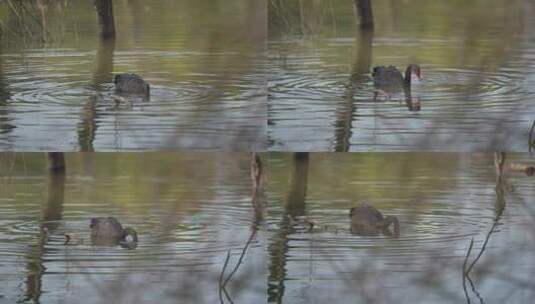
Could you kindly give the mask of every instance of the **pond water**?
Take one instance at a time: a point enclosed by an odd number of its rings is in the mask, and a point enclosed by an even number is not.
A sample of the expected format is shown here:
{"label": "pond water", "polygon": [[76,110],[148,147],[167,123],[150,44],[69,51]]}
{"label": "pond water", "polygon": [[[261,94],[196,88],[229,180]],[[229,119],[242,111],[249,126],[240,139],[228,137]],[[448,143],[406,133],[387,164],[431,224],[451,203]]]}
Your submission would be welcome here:
{"label": "pond water", "polygon": [[[506,154],[503,177],[497,182],[493,154],[415,153],[314,153],[294,160],[291,154],[270,154],[269,171],[268,205],[269,303],[527,303],[532,301],[535,289],[532,279],[535,273],[535,234],[533,228],[535,217],[535,177],[516,170],[524,165],[534,166],[534,158],[526,154]],[[350,227],[349,209],[365,201],[386,215],[396,216],[400,223],[400,237],[384,235],[368,236],[351,234]],[[482,250],[481,258],[474,264],[463,286],[463,264],[472,238],[474,243],[467,265],[471,264]],[[310,230],[309,221],[315,225]]]}
{"label": "pond water", "polygon": [[[330,301],[338,303],[443,302],[528,303],[534,295],[532,278],[535,273],[534,199],[535,195],[534,176],[528,176],[522,168],[535,165],[533,157],[526,154],[506,154],[501,177],[497,178],[494,154],[414,153],[385,153],[305,154],[273,153],[261,155],[267,174],[268,213],[255,212],[251,202],[250,154],[216,153],[78,153],[66,155],[67,175],[47,175],[45,153],[0,153],[0,302],[45,303],[71,302],[92,303],[112,298],[118,303],[153,301],[175,303],[177,298],[198,303],[251,303],[323,303]],[[135,249],[92,245],[89,235],[89,219],[100,216],[115,216],[126,226],[137,229],[140,241]],[[380,232],[371,236],[350,232],[349,208],[366,202],[387,216],[396,216],[399,221],[399,237]],[[474,242],[468,261],[468,266],[482,253],[463,282],[463,264],[472,238]],[[222,269],[227,277],[236,266],[236,271],[222,293],[218,287]],[[65,246],[65,233],[72,237],[74,244]]]}
{"label": "pond water", "polygon": [[[92,1],[75,0],[71,1],[27,1],[15,7],[9,4],[19,2],[4,1],[0,3],[0,149],[23,151],[47,150],[80,151],[179,149],[259,150],[265,147],[266,111],[265,38],[265,7],[261,1],[234,0],[230,1],[190,1],[134,0],[113,2],[117,32],[115,40],[100,40],[97,16]],[[114,91],[112,81],[114,73],[139,73],[151,86],[151,101],[132,100],[116,105],[112,98]]]}
{"label": "pond water", "polygon": [[[401,1],[373,0],[375,27],[374,32],[358,32],[351,1],[295,1],[271,1],[268,10],[268,55],[269,61],[268,134],[270,151],[399,151],[416,150],[465,151],[494,151],[498,149],[524,152],[528,150],[529,131],[535,116],[533,102],[535,95],[535,23],[535,6],[530,1],[451,1],[443,2],[416,0]],[[423,79],[419,85],[413,86],[411,98],[407,100],[403,95],[373,102],[374,88],[370,73],[373,66],[394,65],[403,72],[410,62],[421,65]]]}
{"label": "pond water", "polygon": [[[234,269],[245,245],[250,241],[242,262],[225,289],[232,300],[238,303],[261,303],[266,297],[264,231],[251,206],[251,183],[249,173],[250,154],[169,153],[114,154],[66,154],[67,176],[46,176],[46,154],[28,153],[5,154],[0,155],[0,303],[57,303],[70,302],[85,303],[108,302],[112,298],[114,303],[137,303],[141,302],[176,303],[178,299],[191,303],[219,303],[219,279],[228,251],[230,255],[225,277]],[[97,216],[115,216],[126,226],[135,227],[139,236],[138,248],[130,250],[116,246],[92,246],[89,237],[89,219]],[[83,244],[66,246],[64,234],[70,234],[76,243],[84,240]]]}

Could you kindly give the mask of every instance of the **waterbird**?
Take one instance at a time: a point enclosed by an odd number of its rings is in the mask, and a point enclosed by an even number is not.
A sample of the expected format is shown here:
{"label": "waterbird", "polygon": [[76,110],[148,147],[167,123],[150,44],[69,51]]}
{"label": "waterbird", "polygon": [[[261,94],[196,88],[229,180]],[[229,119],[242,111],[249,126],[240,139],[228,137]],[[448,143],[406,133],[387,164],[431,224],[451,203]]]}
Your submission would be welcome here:
{"label": "waterbird", "polygon": [[90,222],[91,234],[91,240],[94,245],[116,245],[118,244],[124,247],[131,248],[136,248],[138,240],[137,232],[133,228],[127,227],[125,229],[115,217],[99,217],[97,218],[92,218]]}
{"label": "waterbird", "polygon": [[136,74],[130,73],[123,73],[121,74],[117,74],[114,79],[115,89],[118,94],[124,94],[143,95],[147,98],[150,97],[150,85],[140,76]]}
{"label": "waterbird", "polygon": [[405,71],[405,77],[395,66],[377,66],[373,68],[372,75],[376,90],[374,94],[374,101],[380,93],[384,94],[390,99],[391,94],[403,90],[408,98],[410,96],[411,90],[412,76],[415,75],[419,81],[422,79],[420,66],[416,64],[409,64]]}
{"label": "waterbird", "polygon": [[389,225],[393,224],[393,236],[399,236],[400,230],[400,226],[398,218],[395,216],[387,216],[383,217],[382,213],[373,206],[366,204],[361,204],[350,209],[349,213],[351,224],[350,232],[357,235],[370,236],[379,235],[381,232],[386,235],[392,235],[389,229]]}

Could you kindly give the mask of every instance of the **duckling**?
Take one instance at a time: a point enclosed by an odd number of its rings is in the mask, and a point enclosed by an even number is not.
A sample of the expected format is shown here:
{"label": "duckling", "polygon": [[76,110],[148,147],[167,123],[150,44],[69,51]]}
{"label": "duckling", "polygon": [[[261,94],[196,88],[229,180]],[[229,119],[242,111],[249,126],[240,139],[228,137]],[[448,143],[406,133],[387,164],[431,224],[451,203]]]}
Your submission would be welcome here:
{"label": "duckling", "polygon": [[119,221],[113,217],[100,217],[98,218],[92,218],[90,223],[91,233],[91,240],[94,245],[120,245],[127,248],[136,248],[138,240],[137,232],[132,228],[127,227],[123,228]]}
{"label": "duckling", "polygon": [[383,217],[382,213],[372,206],[365,204],[361,204],[361,205],[351,208],[349,214],[351,221],[351,233],[358,235],[369,236],[374,236],[382,233],[386,235],[392,235],[389,229],[390,224],[394,224],[393,231],[393,235],[397,237],[400,233],[399,220],[394,216],[389,216]]}
{"label": "duckling", "polygon": [[144,95],[147,99],[150,95],[150,88],[149,84],[142,79],[139,75],[131,73],[125,73],[121,74],[116,74],[114,80],[116,92],[120,94],[127,94]]}

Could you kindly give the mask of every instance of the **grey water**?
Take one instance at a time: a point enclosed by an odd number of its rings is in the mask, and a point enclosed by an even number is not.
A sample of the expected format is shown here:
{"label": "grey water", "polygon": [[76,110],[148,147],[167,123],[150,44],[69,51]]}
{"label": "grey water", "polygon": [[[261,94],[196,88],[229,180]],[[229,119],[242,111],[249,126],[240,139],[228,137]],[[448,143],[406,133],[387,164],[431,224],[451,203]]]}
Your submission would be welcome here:
{"label": "grey water", "polygon": [[[92,1],[76,1],[22,2],[15,8],[9,0],[0,3],[1,38],[0,55],[0,149],[14,151],[58,150],[65,151],[166,150],[170,149],[221,150],[259,150],[265,147],[266,109],[265,44],[265,9],[259,1],[213,1],[209,3],[194,1],[118,1],[114,6],[116,38],[109,40],[99,39],[98,18]],[[113,76],[119,73],[137,73],[151,84],[151,101],[131,100],[116,105],[112,97],[114,93]]]}
{"label": "grey water", "polygon": [[[235,274],[225,287],[231,301],[254,303],[266,300],[264,230],[252,210],[249,171],[249,155],[236,153],[215,155],[206,153],[145,153],[141,154],[115,153],[82,153],[66,154],[67,175],[47,175],[44,153],[2,153],[0,158],[0,303],[60,303],[64,302],[93,303],[98,302],[133,303],[152,301],[175,304],[177,300],[194,303],[212,303],[220,301],[220,278],[227,255],[229,255],[225,277],[235,268],[246,243],[250,240],[247,251]],[[126,227],[133,227],[140,237],[137,247],[131,250],[116,246],[94,246],[90,240],[90,218],[114,216]],[[66,233],[74,240],[71,245],[64,245]]]}
{"label": "grey water", "polygon": [[[413,150],[454,151],[527,151],[529,132],[535,116],[533,102],[535,95],[535,52],[534,26],[535,7],[528,1],[514,2],[495,0],[488,2],[466,2],[394,1],[373,1],[375,28],[371,33],[358,31],[351,1],[271,1],[269,7],[268,55],[269,59],[268,135],[270,151],[408,151]],[[373,66],[393,65],[403,72],[410,62],[421,65],[423,79],[419,85],[413,86],[411,98],[407,99],[403,94],[374,101],[374,88],[370,73]]]}
{"label": "grey water", "polygon": [[[493,154],[431,153],[312,153],[306,157],[297,157],[283,153],[271,154],[269,165],[270,182],[268,189],[269,210],[268,223],[268,303],[519,303],[530,302],[535,290],[532,280],[535,270],[534,258],[535,238],[533,227],[535,216],[535,178],[516,168],[526,165],[533,166],[533,158],[526,154],[507,154],[503,178],[497,182]],[[383,234],[372,236],[353,234],[350,230],[349,209],[362,203],[367,203],[386,215],[396,216],[400,223],[400,234],[398,238]],[[463,280],[463,266],[471,239],[474,243],[467,261],[468,266],[481,254],[469,274],[472,285],[468,279]]]}

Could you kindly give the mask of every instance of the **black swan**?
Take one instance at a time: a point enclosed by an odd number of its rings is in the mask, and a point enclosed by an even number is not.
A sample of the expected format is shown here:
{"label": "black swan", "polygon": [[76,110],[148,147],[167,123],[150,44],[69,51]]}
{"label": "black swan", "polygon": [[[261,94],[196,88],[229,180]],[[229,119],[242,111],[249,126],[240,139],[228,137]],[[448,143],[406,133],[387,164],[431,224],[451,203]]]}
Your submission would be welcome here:
{"label": "black swan", "polygon": [[119,244],[124,247],[133,248],[137,246],[138,239],[136,231],[132,228],[123,228],[119,221],[113,217],[92,218],[90,223],[91,233],[91,240],[94,245],[115,245]]}
{"label": "black swan", "polygon": [[382,232],[386,235],[392,235],[388,228],[392,223],[394,225],[393,230],[393,235],[395,236],[399,236],[400,230],[398,218],[394,216],[388,216],[384,217],[377,209],[372,206],[366,204],[362,204],[358,206],[350,209],[351,229],[351,233],[366,236],[371,236],[378,235]]}
{"label": "black swan", "polygon": [[392,66],[378,66],[373,68],[372,76],[374,81],[374,85],[376,89],[374,96],[374,101],[377,97],[378,93],[383,93],[390,99],[391,94],[403,90],[408,98],[410,97],[411,87],[411,79],[413,74],[421,80],[421,70],[419,66],[415,64],[409,64],[406,69],[404,77],[396,67]]}
{"label": "black swan", "polygon": [[122,74],[116,74],[114,80],[116,92],[120,94],[130,94],[143,95],[148,98],[150,95],[150,88],[149,84],[142,79],[139,75],[130,73],[126,73]]}

